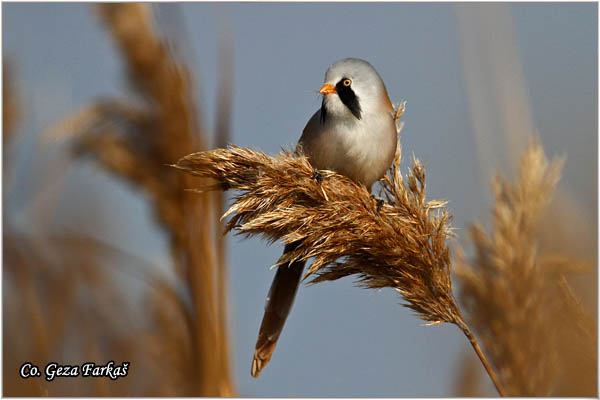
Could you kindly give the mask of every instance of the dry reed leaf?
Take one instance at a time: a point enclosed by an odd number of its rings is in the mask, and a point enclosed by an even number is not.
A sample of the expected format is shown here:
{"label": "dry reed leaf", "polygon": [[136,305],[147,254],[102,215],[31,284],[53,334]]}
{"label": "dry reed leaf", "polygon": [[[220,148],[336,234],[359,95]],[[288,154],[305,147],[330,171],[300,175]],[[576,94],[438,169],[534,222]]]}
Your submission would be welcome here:
{"label": "dry reed leaf", "polygon": [[[509,395],[518,396],[545,396],[553,394],[556,381],[561,374],[561,359],[564,355],[560,345],[561,325],[576,314],[582,322],[585,314],[578,303],[568,299],[569,287],[564,275],[580,268],[582,263],[559,255],[539,253],[540,228],[544,225],[537,217],[551,199],[563,165],[562,159],[548,162],[539,140],[530,144],[522,156],[518,177],[513,185],[500,175],[493,182],[493,189],[496,202],[492,211],[493,231],[489,236],[480,225],[472,226],[470,233],[476,252],[474,260],[469,264],[461,251],[457,252],[456,274],[461,283],[461,300],[468,312],[470,322],[482,340],[487,353]],[[573,330],[576,324],[568,324],[567,330]]]}

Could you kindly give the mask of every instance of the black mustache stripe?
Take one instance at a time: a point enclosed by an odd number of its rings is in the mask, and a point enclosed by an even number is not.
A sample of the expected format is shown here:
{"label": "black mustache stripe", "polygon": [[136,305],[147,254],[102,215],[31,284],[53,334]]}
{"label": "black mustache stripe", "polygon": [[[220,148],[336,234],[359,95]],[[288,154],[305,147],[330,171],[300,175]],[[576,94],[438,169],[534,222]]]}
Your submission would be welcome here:
{"label": "black mustache stripe", "polygon": [[[358,97],[350,86],[345,86],[342,82],[348,78],[342,78],[336,85],[336,92],[342,102],[351,112],[357,119],[361,119],[361,112],[362,112]],[[323,98],[321,107],[320,112],[320,120],[321,124],[324,124],[327,116],[327,110],[325,104],[325,98]]]}
{"label": "black mustache stripe", "polygon": [[342,83],[348,78],[342,78],[336,85],[336,90],[338,95],[343,103],[351,112],[357,119],[361,119],[361,109],[358,98],[353,90],[350,86],[346,86]]}

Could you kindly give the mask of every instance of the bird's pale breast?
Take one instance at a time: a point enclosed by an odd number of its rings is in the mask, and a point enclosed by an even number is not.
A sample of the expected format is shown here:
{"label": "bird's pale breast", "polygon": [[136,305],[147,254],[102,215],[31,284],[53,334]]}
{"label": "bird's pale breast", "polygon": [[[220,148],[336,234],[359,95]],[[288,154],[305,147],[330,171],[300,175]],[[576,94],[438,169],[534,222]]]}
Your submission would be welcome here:
{"label": "bird's pale breast", "polygon": [[320,120],[320,111],[317,111],[308,123],[300,140],[305,153],[313,166],[318,169],[330,169],[347,176],[356,181],[363,184],[369,189],[373,183],[383,176],[390,165],[395,154],[397,139],[395,126],[391,115],[366,115],[363,119],[347,123],[330,119],[323,125]]}

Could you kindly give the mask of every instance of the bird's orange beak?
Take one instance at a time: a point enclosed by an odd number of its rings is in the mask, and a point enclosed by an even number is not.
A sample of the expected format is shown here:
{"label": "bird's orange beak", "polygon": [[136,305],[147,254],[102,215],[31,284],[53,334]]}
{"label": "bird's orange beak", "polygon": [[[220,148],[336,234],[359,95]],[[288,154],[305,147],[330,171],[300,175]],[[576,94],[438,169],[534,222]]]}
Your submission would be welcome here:
{"label": "bird's orange beak", "polygon": [[321,88],[319,92],[326,95],[329,94],[336,93],[336,89],[335,87],[331,85],[326,83]]}

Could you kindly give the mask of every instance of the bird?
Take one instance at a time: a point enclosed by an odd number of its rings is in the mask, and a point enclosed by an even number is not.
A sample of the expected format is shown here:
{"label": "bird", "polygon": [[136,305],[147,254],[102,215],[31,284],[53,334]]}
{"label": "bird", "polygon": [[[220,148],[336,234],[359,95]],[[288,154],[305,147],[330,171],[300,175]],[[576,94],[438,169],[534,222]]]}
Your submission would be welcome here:
{"label": "bird", "polygon": [[[331,170],[346,176],[363,185],[370,192],[373,184],[383,176],[393,162],[397,144],[397,132],[394,117],[394,110],[382,78],[369,62],[356,58],[346,58],[333,63],[327,70],[323,84],[319,92],[322,97],[321,107],[315,112],[306,125],[298,143],[314,170]],[[267,296],[264,315],[259,331],[251,367],[251,375],[256,379],[269,362],[295,298],[305,265],[306,260],[297,260],[279,265]],[[296,249],[301,240],[285,245],[284,255]]]}

